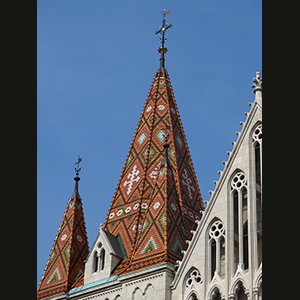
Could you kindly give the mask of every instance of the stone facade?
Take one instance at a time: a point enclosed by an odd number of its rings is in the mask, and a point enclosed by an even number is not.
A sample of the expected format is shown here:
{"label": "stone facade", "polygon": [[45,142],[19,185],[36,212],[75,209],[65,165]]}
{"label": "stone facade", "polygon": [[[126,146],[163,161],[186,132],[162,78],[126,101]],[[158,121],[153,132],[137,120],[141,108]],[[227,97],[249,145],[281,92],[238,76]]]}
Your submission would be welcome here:
{"label": "stone facade", "polygon": [[[255,102],[250,104],[251,108],[243,125],[241,132],[237,132],[238,137],[231,152],[222,172],[219,171],[220,177],[208,203],[202,219],[198,223],[197,228],[182,261],[178,263],[179,267],[174,280],[171,285],[172,295],[172,300],[205,299],[251,299],[258,300],[262,299],[262,269],[261,248],[262,240],[261,217],[261,187],[257,183],[257,176],[262,174],[262,163],[261,159],[262,139],[262,81],[257,71],[255,82]],[[260,165],[257,164],[256,159],[260,159]],[[236,234],[239,228],[242,234]],[[259,158],[255,155],[259,151]],[[256,150],[259,143],[259,150]]]}

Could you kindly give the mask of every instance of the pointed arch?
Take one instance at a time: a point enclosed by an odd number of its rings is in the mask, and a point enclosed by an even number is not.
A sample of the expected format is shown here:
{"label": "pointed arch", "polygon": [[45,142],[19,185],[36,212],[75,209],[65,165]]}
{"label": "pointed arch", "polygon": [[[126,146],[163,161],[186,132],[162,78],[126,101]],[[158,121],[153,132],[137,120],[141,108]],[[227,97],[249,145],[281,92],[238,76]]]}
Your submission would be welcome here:
{"label": "pointed arch", "polygon": [[195,290],[192,290],[185,299],[188,300],[199,300],[200,298],[198,294]]}
{"label": "pointed arch", "polygon": [[219,296],[221,300],[222,291],[221,293],[221,287],[217,284],[215,284],[215,286],[214,284],[208,293],[208,295],[207,299],[210,300],[216,300],[219,298],[215,298]]}
{"label": "pointed arch", "polygon": [[155,296],[155,291],[154,287],[150,282],[146,287],[144,291],[143,295],[145,295],[147,300],[150,299],[148,300],[153,300]]}
{"label": "pointed arch", "polygon": [[260,288],[260,287],[262,284],[262,273],[260,273],[254,281],[254,288]]}
{"label": "pointed arch", "polygon": [[99,269],[100,271],[104,269],[105,263],[105,250],[103,247],[100,251],[99,260]]}
{"label": "pointed arch", "polygon": [[222,277],[225,277],[225,267],[223,262],[221,271],[221,260],[225,262],[225,229],[224,224],[221,219],[215,217],[209,224],[206,230],[206,237],[208,248],[208,253],[207,251],[208,259],[208,276],[211,281],[216,273],[217,274]]}
{"label": "pointed arch", "polygon": [[230,293],[236,295],[237,295],[237,293],[238,289],[242,286],[242,287],[245,292],[246,288],[246,284],[244,279],[242,278],[237,278],[233,284],[232,285],[230,289]]}
{"label": "pointed arch", "polygon": [[228,183],[227,181],[228,189],[228,190],[232,192],[233,188],[232,190],[231,183],[233,179],[236,175],[237,174],[240,172],[242,172],[244,175],[245,173],[242,169],[238,168],[236,168],[232,173],[230,177],[229,178]]}
{"label": "pointed arch", "polygon": [[136,287],[133,292],[132,295],[132,300],[138,300],[142,299],[142,292],[140,288],[138,287]]}
{"label": "pointed arch", "polygon": [[262,123],[263,122],[259,121],[255,123],[250,132],[249,139],[250,151],[250,158],[252,161],[252,179],[254,183],[255,187],[255,196],[252,201],[254,219],[253,221],[254,225],[254,231],[256,231],[256,236],[254,239],[254,245],[256,254],[254,260],[255,267],[258,269],[262,261],[262,214],[262,160]]}
{"label": "pointed arch", "polygon": [[252,127],[249,133],[249,140],[251,145],[253,141],[253,135],[255,131],[258,127],[262,127],[262,121],[260,120],[258,120]]}
{"label": "pointed arch", "polygon": [[94,251],[93,256],[93,272],[97,272],[98,270],[98,266],[99,262],[98,257],[98,252],[96,251]]}

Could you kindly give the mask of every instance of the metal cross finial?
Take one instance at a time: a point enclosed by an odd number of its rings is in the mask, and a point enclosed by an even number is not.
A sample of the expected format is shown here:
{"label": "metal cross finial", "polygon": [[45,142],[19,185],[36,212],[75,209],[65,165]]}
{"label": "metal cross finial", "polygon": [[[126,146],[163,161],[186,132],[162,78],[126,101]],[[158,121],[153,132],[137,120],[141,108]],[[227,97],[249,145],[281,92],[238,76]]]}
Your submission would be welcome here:
{"label": "metal cross finial", "polygon": [[164,44],[167,39],[165,37],[165,32],[167,32],[170,27],[171,29],[172,25],[173,24],[170,24],[166,23],[165,17],[169,12],[170,14],[170,10],[167,10],[166,12],[165,8],[161,13],[163,17],[162,25],[159,30],[158,29],[155,33],[156,35],[159,34],[159,36],[162,35],[162,37],[160,37],[160,39],[162,43],[162,48],[164,48]]}
{"label": "metal cross finial", "polygon": [[76,172],[76,176],[78,176],[80,171],[81,171],[81,168],[79,168],[79,164],[82,160],[82,159],[79,155],[78,157],[78,161],[74,164],[77,165],[77,169],[75,166],[74,168]]}

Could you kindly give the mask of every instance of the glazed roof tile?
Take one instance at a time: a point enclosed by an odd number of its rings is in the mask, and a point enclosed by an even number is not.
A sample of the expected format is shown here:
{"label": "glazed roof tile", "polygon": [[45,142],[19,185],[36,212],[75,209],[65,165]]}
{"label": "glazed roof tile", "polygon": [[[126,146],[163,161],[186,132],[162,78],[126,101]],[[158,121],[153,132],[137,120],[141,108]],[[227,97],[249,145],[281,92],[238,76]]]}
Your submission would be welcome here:
{"label": "glazed roof tile", "polygon": [[41,299],[64,292],[68,291],[76,281],[76,286],[82,285],[84,280],[79,280],[84,273],[84,263],[89,251],[86,229],[81,199],[77,190],[75,191],[69,200],[60,226],[57,234],[45,269],[37,291],[37,299]]}
{"label": "glazed roof tile", "polygon": [[[191,239],[190,231],[196,228],[195,220],[201,220],[200,210],[204,210],[200,191],[182,124],[167,70],[159,71],[155,75],[132,141],[104,226],[106,231],[120,239],[126,257],[114,271],[113,275],[130,272],[164,262],[176,264],[176,260],[182,260],[182,250],[186,250],[186,241]],[[166,141],[166,136],[169,144],[168,153],[169,165],[161,165],[164,156],[164,145]]]}

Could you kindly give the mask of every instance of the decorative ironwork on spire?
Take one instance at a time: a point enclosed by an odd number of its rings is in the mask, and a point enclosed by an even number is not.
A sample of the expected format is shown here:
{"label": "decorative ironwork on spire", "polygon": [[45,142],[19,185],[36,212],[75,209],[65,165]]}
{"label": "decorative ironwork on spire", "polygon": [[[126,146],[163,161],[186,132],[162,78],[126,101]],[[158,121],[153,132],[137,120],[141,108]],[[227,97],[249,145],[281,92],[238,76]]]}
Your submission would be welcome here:
{"label": "decorative ironwork on spire", "polygon": [[156,36],[157,34],[162,37],[160,37],[161,42],[161,46],[158,50],[159,53],[161,53],[160,63],[160,67],[159,70],[161,71],[165,71],[164,60],[165,62],[164,54],[168,51],[166,47],[164,47],[165,42],[167,39],[166,37],[165,39],[165,34],[168,30],[168,29],[172,27],[172,24],[170,24],[166,23],[165,15],[166,16],[169,12],[170,14],[170,10],[167,10],[166,12],[165,8],[161,13],[163,17],[162,24],[162,26],[155,32]]}
{"label": "decorative ironwork on spire", "polygon": [[74,177],[75,182],[75,186],[74,191],[72,197],[76,196],[76,197],[78,196],[79,198],[78,187],[78,182],[80,179],[79,175],[78,177],[80,170],[81,172],[81,168],[79,168],[79,164],[82,160],[82,159],[79,155],[78,157],[78,161],[74,164],[78,166],[73,168],[76,170],[75,171],[76,177]]}
{"label": "decorative ironwork on spire", "polygon": [[77,169],[75,166],[74,168],[76,172],[76,177],[78,177],[79,173],[81,170],[81,168],[79,168],[79,164],[82,160],[82,159],[79,155],[78,157],[78,161],[74,164],[77,165]]}

